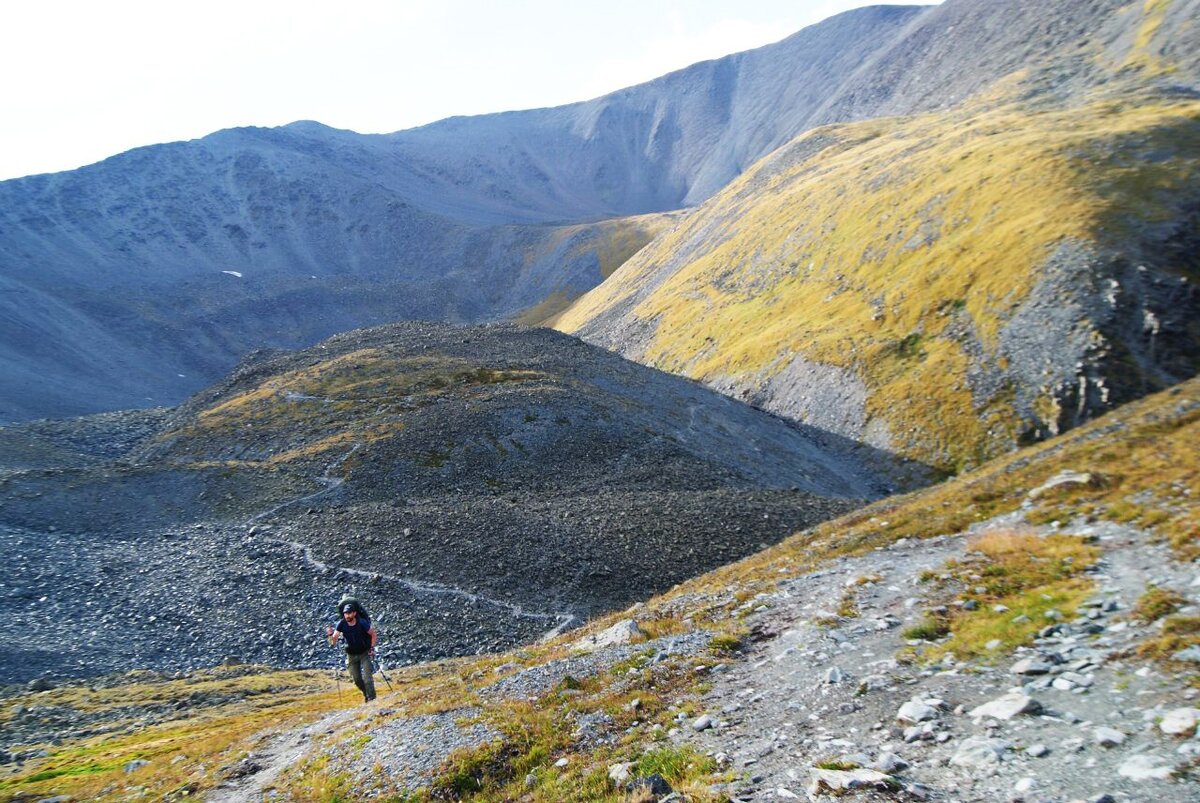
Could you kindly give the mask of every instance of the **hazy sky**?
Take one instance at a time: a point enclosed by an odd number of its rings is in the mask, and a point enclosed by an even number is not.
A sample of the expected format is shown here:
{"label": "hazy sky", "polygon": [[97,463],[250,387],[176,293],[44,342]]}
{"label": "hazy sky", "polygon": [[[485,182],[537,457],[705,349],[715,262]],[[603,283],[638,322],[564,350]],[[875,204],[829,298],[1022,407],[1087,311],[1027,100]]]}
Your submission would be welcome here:
{"label": "hazy sky", "polygon": [[809,24],[846,9],[873,4],[868,0],[607,0],[585,3],[570,0],[356,0],[314,3],[306,0],[207,0],[193,4],[169,0],[30,0],[0,4],[0,69],[4,121],[0,126],[0,179],[77,167],[140,145],[199,137],[218,129],[246,125],[274,126],[305,118],[362,132],[391,132],[449,116],[545,106],[586,99],[703,60],[776,41]]}

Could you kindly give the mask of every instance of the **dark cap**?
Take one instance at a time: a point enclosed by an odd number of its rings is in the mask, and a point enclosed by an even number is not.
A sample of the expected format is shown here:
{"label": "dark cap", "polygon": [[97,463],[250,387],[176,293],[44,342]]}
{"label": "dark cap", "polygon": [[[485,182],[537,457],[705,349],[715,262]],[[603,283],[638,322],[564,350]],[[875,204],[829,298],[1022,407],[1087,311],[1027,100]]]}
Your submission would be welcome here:
{"label": "dark cap", "polygon": [[344,613],[354,612],[356,610],[352,604],[347,604],[342,609]]}

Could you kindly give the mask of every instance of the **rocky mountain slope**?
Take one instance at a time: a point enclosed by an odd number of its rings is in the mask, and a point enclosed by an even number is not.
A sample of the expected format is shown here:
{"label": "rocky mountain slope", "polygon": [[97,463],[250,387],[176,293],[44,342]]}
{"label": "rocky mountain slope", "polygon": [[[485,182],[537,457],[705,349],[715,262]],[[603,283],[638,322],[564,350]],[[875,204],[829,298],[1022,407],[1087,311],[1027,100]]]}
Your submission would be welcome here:
{"label": "rocky mountain slope", "polygon": [[[1166,27],[1195,4],[1160,2],[1141,4],[1090,4],[1086,21],[1060,16],[1068,4],[1047,4],[1039,17],[1056,31],[1068,56],[1037,62],[947,111],[816,128],[781,148],[660,237],[558,319],[556,326],[656,367],[690,376],[774,412],[955,472],[1074,425],[1105,409],[1195,374],[1197,352],[1197,172],[1200,162],[1200,110],[1194,22]],[[987,21],[1006,3],[984,9],[949,1],[937,12],[992,37]],[[912,36],[924,41],[933,12]]]}
{"label": "rocky mountain slope", "polygon": [[400,319],[491,320],[516,315],[551,299],[547,314],[592,287],[657,232],[661,220],[629,217],[699,204],[770,152],[818,124],[946,108],[1005,77],[1053,56],[1055,82],[1076,91],[1105,79],[1133,47],[1166,58],[1181,76],[1194,67],[1194,0],[1152,3],[1153,25],[1140,30],[1138,5],[1120,2],[952,0],[936,8],[883,6],[849,11],[768,47],[706,62],[606,96],[557,108],[453,119],[389,135],[363,136],[305,121],[280,128],[225,130],[199,140],[138,149],[76,171],[0,182],[0,369],[0,422],[176,402],[222,375],[253,347],[303,347],[338,331]]}
{"label": "rocky mountain slope", "polygon": [[770,48],[702,65],[597,101],[554,109],[454,120],[388,136],[364,136],[308,122],[272,129],[229,129],[195,141],[141,148],[78,171],[0,182],[0,364],[7,379],[0,388],[0,422],[176,402],[222,375],[252,347],[304,347],[336,332],[399,319],[488,320],[513,316],[548,299],[571,299],[598,283],[657,230],[658,221],[623,217],[682,206],[689,193],[702,198],[795,131],[813,98],[795,97],[798,112],[777,119],[780,93],[818,92],[858,64],[918,9],[857,12]]}
{"label": "rocky mountain slope", "polygon": [[[52,648],[27,629],[0,647],[0,678],[89,674],[130,666],[204,667],[230,655],[278,665],[311,666],[326,660],[319,633],[332,597],[352,586],[371,596],[396,661],[508,647],[634,601],[880,495],[887,488],[884,459],[858,444],[786,423],[683,379],[657,372],[549,330],[408,323],[342,334],[300,353],[259,354],[224,381],[172,411],[103,415],[72,422],[38,422],[0,429],[6,463],[0,479],[0,554],[11,572],[2,589],[11,611],[36,606],[44,617],[91,624],[59,635]],[[248,638],[239,623],[249,609],[272,620],[270,631]]]}
{"label": "rocky mountain slope", "polygon": [[498,654],[390,670],[379,701],[367,707],[340,697],[330,674],[272,673],[264,668],[231,667],[170,677],[148,673],[33,692],[10,687],[1,716],[7,772],[0,785],[5,797],[71,795],[79,799],[204,796],[214,800],[568,800],[860,800],[1187,801],[1195,799],[1200,635],[1197,438],[1200,381],[1192,380],[934,488],[881,502],[797,534],[781,544],[547,643]]}

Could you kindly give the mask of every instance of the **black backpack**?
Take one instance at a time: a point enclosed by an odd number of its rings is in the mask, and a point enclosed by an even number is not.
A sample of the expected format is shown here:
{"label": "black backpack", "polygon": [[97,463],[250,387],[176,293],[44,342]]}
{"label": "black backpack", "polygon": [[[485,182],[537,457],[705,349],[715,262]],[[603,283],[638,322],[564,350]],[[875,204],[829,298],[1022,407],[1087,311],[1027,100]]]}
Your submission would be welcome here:
{"label": "black backpack", "polygon": [[347,595],[341,598],[337,605],[337,612],[340,619],[343,614],[343,610],[346,605],[352,605],[360,619],[365,619],[369,621],[371,618],[365,607],[357,598]]}

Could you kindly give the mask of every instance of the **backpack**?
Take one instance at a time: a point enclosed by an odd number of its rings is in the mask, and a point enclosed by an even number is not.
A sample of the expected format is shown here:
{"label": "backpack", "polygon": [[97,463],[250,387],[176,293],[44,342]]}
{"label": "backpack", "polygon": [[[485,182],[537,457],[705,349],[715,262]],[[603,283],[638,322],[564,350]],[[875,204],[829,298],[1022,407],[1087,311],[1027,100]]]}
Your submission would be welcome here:
{"label": "backpack", "polygon": [[365,619],[370,620],[371,618],[365,607],[358,599],[352,596],[346,595],[341,598],[337,605],[338,618],[342,618],[342,611],[347,604],[352,605],[357,614],[360,619]]}

